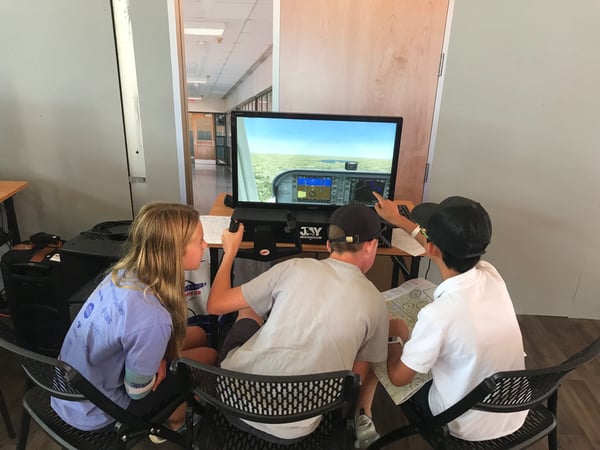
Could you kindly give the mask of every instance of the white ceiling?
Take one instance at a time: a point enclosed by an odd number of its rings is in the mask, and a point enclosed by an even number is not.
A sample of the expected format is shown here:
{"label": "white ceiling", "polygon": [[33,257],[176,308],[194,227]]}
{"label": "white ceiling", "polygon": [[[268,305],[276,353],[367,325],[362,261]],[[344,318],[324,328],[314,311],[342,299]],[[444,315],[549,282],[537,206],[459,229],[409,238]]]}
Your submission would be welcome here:
{"label": "white ceiling", "polygon": [[221,39],[211,36],[184,35],[184,40],[187,80],[207,79],[207,84],[187,83],[188,97],[212,97],[223,98],[231,89],[263,55],[269,55],[272,47],[273,21],[273,0],[182,0],[184,27],[194,22],[224,23],[225,29]]}

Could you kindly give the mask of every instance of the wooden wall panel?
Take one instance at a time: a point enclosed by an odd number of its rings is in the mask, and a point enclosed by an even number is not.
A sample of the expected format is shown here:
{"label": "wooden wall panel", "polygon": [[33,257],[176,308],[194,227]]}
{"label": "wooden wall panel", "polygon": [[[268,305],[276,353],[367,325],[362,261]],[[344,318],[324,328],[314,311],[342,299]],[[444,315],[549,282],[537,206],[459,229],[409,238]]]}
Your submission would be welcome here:
{"label": "wooden wall panel", "polygon": [[403,116],[404,122],[395,198],[409,199],[416,203],[422,200],[424,174],[430,139],[441,52],[448,5],[448,0],[415,1],[410,0],[282,0],[280,9],[279,111]]}

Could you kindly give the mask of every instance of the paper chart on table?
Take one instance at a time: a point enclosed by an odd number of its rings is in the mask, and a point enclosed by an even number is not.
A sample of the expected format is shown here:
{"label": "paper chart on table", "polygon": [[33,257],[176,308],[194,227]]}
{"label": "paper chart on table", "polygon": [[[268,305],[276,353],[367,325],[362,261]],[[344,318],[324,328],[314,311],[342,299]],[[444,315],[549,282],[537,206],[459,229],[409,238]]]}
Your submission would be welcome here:
{"label": "paper chart on table", "polygon": [[[433,292],[435,291],[436,285],[423,278],[418,278],[410,280],[395,288],[383,292],[387,308],[392,318],[399,318],[404,319],[411,330],[414,326],[420,309],[433,301]],[[410,384],[402,386],[395,386],[389,379],[387,373],[387,364],[384,362],[373,365],[374,371],[379,380],[386,390],[396,405],[405,401],[415,393],[426,383],[431,379],[431,373],[423,374],[417,373]]]}

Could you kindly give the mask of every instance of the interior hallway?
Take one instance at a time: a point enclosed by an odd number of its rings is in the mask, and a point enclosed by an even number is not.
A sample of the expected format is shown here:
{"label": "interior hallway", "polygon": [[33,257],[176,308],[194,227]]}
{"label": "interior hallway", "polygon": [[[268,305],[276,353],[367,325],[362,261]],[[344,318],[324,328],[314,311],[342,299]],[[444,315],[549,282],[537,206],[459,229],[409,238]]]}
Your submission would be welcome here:
{"label": "interior hallway", "polygon": [[217,195],[222,192],[231,193],[232,188],[231,179],[231,168],[227,166],[217,165],[213,161],[201,160],[196,160],[192,162],[192,178],[194,207],[203,215],[208,214],[212,206]]}

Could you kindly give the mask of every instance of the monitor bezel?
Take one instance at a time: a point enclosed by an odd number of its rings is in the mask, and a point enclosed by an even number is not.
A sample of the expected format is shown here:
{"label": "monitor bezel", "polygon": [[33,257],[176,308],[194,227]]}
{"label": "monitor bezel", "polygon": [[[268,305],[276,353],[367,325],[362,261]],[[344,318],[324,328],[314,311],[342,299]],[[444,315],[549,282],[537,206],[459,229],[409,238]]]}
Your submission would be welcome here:
{"label": "monitor bezel", "polygon": [[288,119],[334,121],[365,122],[373,122],[392,123],[396,124],[396,131],[394,143],[390,181],[389,198],[393,200],[396,183],[397,171],[400,149],[403,121],[403,117],[385,116],[309,113],[271,112],[259,111],[231,111],[231,150],[232,172],[232,203],[233,207],[294,210],[317,210],[332,211],[342,205],[330,204],[273,203],[266,202],[240,201],[238,197],[238,163],[237,140],[237,117]]}

